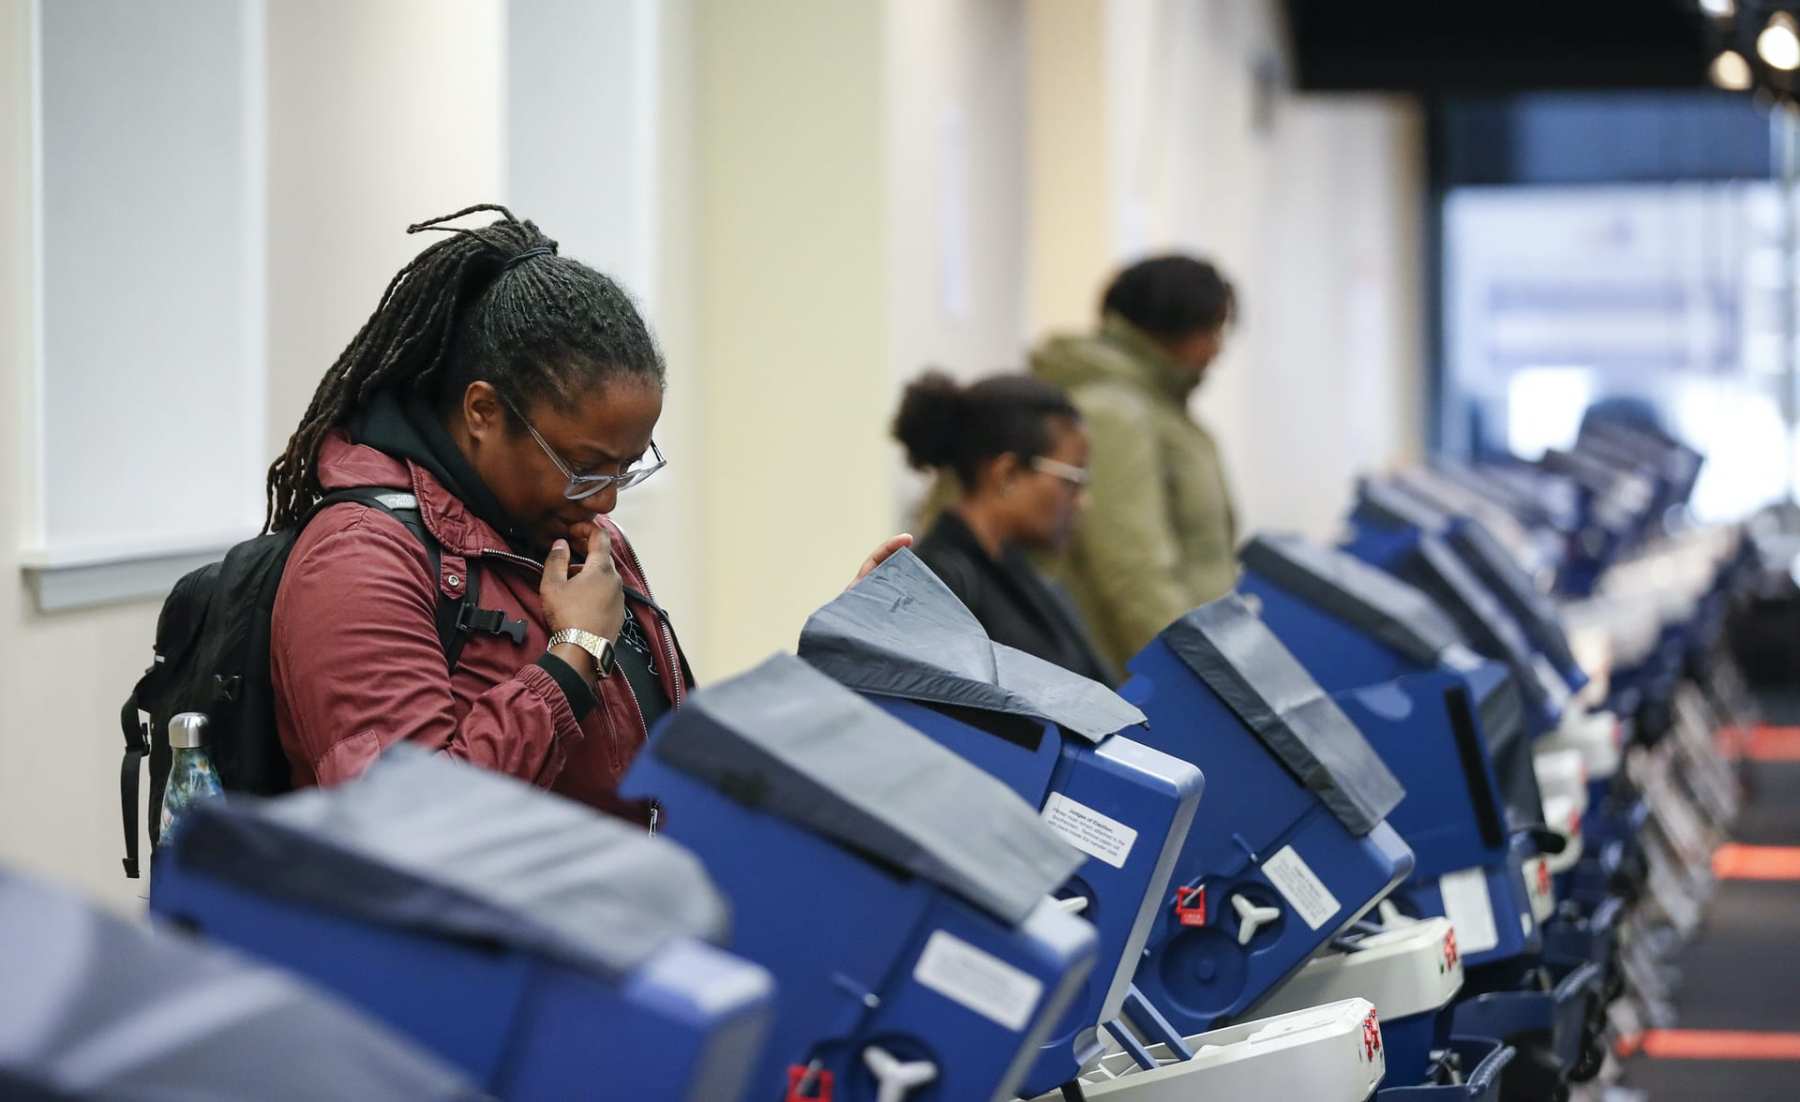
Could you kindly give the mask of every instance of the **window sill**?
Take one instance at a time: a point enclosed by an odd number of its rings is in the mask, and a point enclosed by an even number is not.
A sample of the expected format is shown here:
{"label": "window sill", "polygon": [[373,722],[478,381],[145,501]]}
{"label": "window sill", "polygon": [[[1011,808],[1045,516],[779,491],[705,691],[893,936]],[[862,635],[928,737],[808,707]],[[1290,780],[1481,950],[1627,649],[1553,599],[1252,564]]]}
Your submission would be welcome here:
{"label": "window sill", "polygon": [[246,537],[244,532],[219,533],[194,538],[152,543],[28,550],[21,555],[21,568],[32,589],[38,610],[46,614],[145,600],[161,600],[179,578],[194,569],[221,558],[226,550]]}

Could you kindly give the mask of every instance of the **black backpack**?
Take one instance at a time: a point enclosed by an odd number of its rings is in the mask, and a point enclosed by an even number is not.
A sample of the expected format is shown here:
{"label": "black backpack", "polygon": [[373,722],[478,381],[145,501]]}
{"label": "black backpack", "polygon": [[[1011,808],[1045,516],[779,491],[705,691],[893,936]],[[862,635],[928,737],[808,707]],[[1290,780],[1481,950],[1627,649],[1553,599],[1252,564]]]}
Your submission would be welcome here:
{"label": "black backpack", "polygon": [[[372,487],[333,491],[319,500],[295,526],[249,539],[232,547],[222,560],[191,571],[175,584],[158,617],[153,660],[123,705],[120,718],[125,747],[120,773],[125,875],[139,877],[139,839],[134,823],[143,758],[150,758],[150,792],[146,824],[153,848],[159,839],[162,798],[171,758],[166,725],[172,716],[188,710],[207,714],[208,751],[226,790],[273,796],[291,789],[291,767],[277,737],[269,664],[272,610],[285,563],[305,524],[323,508],[348,501],[383,510],[402,522],[425,545],[435,577],[440,565],[440,547],[423,524],[412,494]],[[454,671],[468,631],[505,634],[523,642],[525,623],[506,620],[499,611],[478,609],[478,577],[472,563],[464,596],[457,600],[438,593],[436,624],[449,669]]]}

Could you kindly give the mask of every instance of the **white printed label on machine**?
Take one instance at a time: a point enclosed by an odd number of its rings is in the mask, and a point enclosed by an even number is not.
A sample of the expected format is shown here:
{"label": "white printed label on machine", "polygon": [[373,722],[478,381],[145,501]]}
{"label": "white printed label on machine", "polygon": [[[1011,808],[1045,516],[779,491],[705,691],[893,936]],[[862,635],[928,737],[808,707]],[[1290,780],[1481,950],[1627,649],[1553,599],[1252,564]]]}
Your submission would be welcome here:
{"label": "white printed label on machine", "polygon": [[914,969],[913,978],[922,985],[1010,1030],[1021,1032],[1030,1020],[1042,994],[1043,986],[1041,981],[946,931],[938,930],[932,933]]}
{"label": "white printed label on machine", "polygon": [[1341,904],[1290,844],[1276,852],[1262,867],[1263,873],[1310,929],[1316,930],[1340,911]]}
{"label": "white printed label on machine", "polygon": [[1123,867],[1139,834],[1136,830],[1060,793],[1052,792],[1046,801],[1041,813],[1043,821],[1054,831],[1077,849],[1116,868]]}
{"label": "white printed label on machine", "polygon": [[1498,945],[1498,936],[1484,870],[1480,866],[1446,874],[1440,878],[1439,886],[1446,913],[1455,929],[1459,950],[1465,954],[1485,951]]}

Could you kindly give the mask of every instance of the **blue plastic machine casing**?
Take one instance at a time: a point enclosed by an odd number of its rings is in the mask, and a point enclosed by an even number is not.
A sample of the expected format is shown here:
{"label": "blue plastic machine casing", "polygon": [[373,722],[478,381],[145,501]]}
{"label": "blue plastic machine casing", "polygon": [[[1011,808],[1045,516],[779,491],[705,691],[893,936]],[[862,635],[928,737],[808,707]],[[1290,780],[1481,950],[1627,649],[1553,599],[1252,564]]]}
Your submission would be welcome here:
{"label": "blue plastic machine casing", "polygon": [[1523,865],[1544,841],[1539,800],[1527,737],[1510,674],[1495,663],[1478,660],[1460,643],[1455,629],[1427,597],[1348,554],[1287,537],[1258,537],[1243,549],[1242,591],[1256,600],[1263,618],[1321,680],[1402,778],[1408,795],[1390,818],[1419,855],[1419,871],[1396,895],[1404,908],[1420,914],[1448,914],[1457,922],[1459,944],[1471,969],[1498,968],[1483,982],[1480,972],[1454,1015],[1457,1033],[1506,1038],[1528,1033],[1547,1034],[1559,1062],[1581,1038],[1582,1022],[1591,1009],[1597,968],[1577,968],[1551,991],[1510,989],[1516,970],[1539,961],[1545,933],[1533,920]]}
{"label": "blue plastic machine casing", "polygon": [[[1043,811],[1046,820],[1089,857],[1056,895],[1083,900],[1079,913],[1096,927],[1099,963],[1083,991],[1052,1032],[1023,1087],[1028,1096],[1052,1090],[1071,1079],[1104,1050],[1098,1028],[1121,1018],[1136,968],[1156,917],[1169,906],[1168,884],[1200,797],[1201,775],[1197,768],[1120,735],[1093,744],[1054,725],[1038,724],[1029,732],[988,717],[971,717],[968,723],[926,705],[887,698],[874,701],[886,711],[991,773]],[[1011,727],[1020,741],[990,733]]]}
{"label": "blue plastic machine casing", "polygon": [[[1351,724],[1237,597],[1229,597],[1197,609],[1164,631],[1133,659],[1121,694],[1150,718],[1141,740],[1165,753],[1190,761],[1211,777],[1230,779],[1208,787],[1175,867],[1174,889],[1192,901],[1203,892],[1203,914],[1179,914],[1172,897],[1156,918],[1136,980],[1143,998],[1181,1034],[1203,1032],[1242,1014],[1411,872],[1413,856],[1384,818],[1404,793]],[[1127,1013],[1138,1028],[1155,1034],[1155,1020]]]}
{"label": "blue plastic machine casing", "polygon": [[1474,517],[1440,510],[1405,481],[1376,482],[1366,479],[1360,484],[1358,504],[1352,518],[1361,538],[1376,541],[1414,529],[1444,541],[1510,619],[1532,652],[1546,662],[1563,684],[1551,690],[1568,694],[1578,692],[1587,684],[1587,675],[1576,659],[1550,599],[1542,593],[1490,531]]}
{"label": "blue plastic machine casing", "polygon": [[[1448,914],[1459,922],[1459,948],[1469,968],[1535,954],[1542,948],[1524,880],[1524,862],[1536,852],[1530,836],[1516,829],[1541,819],[1541,807],[1513,681],[1504,667],[1478,659],[1461,644],[1454,628],[1424,595],[1347,554],[1289,537],[1259,536],[1244,548],[1240,590],[1257,602],[1263,620],[1334,697],[1399,777],[1408,794],[1389,818],[1417,856],[1413,877],[1395,896],[1403,908],[1422,915]],[[1489,915],[1483,920],[1455,910],[1460,899],[1487,895]],[[1457,897],[1446,907],[1443,878],[1448,875]]]}
{"label": "blue plastic machine casing", "polygon": [[805,1081],[808,1098],[828,1079],[836,1102],[876,1098],[871,1053],[933,1068],[927,1097],[981,1099],[1010,1097],[1032,1064],[1048,1032],[1081,990],[1095,959],[1092,928],[1047,897],[1081,861],[1016,794],[790,655],[774,657],[746,674],[706,688],[663,721],[622,783],[626,795],[655,796],[668,808],[666,834],[699,854],[733,905],[733,951],[768,968],[777,982],[777,1020],[751,1081],[753,1098],[779,1098]]}
{"label": "blue plastic machine casing", "polygon": [[770,1024],[773,996],[768,973],[706,942],[724,935],[725,907],[693,859],[677,848],[517,781],[401,747],[357,782],[332,790],[308,790],[275,800],[199,804],[156,855],[150,909],[213,939],[301,974],[343,997],[458,1068],[496,1096],[532,1100],[607,1095],[705,1100],[736,1099]]}
{"label": "blue plastic machine casing", "polygon": [[1367,480],[1359,486],[1358,504],[1351,518],[1355,536],[1342,549],[1424,592],[1454,624],[1476,652],[1507,665],[1520,683],[1533,738],[1556,729],[1571,698],[1571,684],[1536,645],[1514,615],[1446,536],[1453,526],[1452,519],[1399,489]]}
{"label": "blue plastic machine casing", "polygon": [[1166,904],[1170,876],[1201,796],[1202,774],[1194,766],[1133,741],[1144,716],[1103,686],[989,640],[978,622],[924,565],[903,552],[813,615],[801,634],[799,656],[1011,788],[1087,860],[1058,891],[1096,931],[1099,962],[1080,995],[1055,1027],[1022,1087],[1028,1096],[1050,1091],[1073,1079],[1103,1052],[1102,1028],[1120,1017],[1152,923]]}

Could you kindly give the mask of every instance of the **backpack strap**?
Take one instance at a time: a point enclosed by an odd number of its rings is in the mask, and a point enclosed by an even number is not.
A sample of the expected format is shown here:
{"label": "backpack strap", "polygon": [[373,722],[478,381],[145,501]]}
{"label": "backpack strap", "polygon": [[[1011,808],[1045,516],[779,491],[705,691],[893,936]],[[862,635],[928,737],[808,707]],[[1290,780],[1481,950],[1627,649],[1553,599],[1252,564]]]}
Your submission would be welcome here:
{"label": "backpack strap", "polygon": [[682,680],[685,689],[692,689],[697,683],[675,630],[672,620],[666,610],[655,602],[648,594],[627,585],[623,587],[626,598],[646,607],[669,634],[679,665],[678,677]]}
{"label": "backpack strap", "polygon": [[[382,510],[401,522],[420,541],[426,552],[434,581],[441,568],[441,546],[423,522],[415,496],[403,491],[365,487],[334,491],[322,496],[301,524],[329,505],[351,502]],[[468,635],[479,619],[479,572],[472,560],[467,567],[467,581],[461,599],[449,598],[434,584],[436,603],[434,618],[438,637],[445,656],[448,671],[455,671]]]}
{"label": "backpack strap", "polygon": [[139,852],[139,838],[136,821],[143,759],[150,753],[149,739],[139,712],[140,695],[157,669],[154,663],[141,679],[121,709],[121,725],[126,745],[121,764],[121,803],[126,854],[122,861],[127,878],[137,879],[140,875]]}
{"label": "backpack strap", "polygon": [[[125,853],[122,863],[127,878],[140,878],[140,847],[136,822],[143,762],[151,754],[151,735],[140,715],[140,702],[153,695],[153,687],[161,672],[162,658],[159,654],[134,687],[121,710],[120,721],[125,744],[120,771],[120,791]],[[321,510],[347,501],[382,510],[398,519],[418,539],[426,551],[434,580],[441,569],[441,546],[423,522],[414,494],[371,486],[329,492],[315,502],[294,528],[301,529]],[[448,670],[455,671],[469,631],[482,629],[486,622],[478,606],[479,574],[471,561],[463,598],[451,599],[435,583],[436,605],[434,620]],[[523,622],[506,622],[498,612],[489,614],[500,621],[498,633],[510,634],[516,625],[522,643]],[[154,843],[154,821],[151,828]]]}

